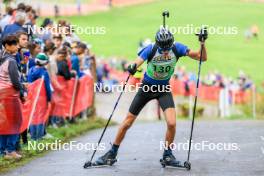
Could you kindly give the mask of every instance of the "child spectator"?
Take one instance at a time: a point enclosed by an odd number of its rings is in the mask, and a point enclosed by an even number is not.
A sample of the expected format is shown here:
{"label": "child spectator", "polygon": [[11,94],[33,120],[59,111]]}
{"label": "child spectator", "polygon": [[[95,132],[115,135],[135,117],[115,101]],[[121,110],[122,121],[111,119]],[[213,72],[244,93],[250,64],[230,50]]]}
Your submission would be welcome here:
{"label": "child spectator", "polygon": [[[36,65],[32,67],[29,71],[28,76],[28,80],[29,82],[33,82],[38,79],[44,77],[44,81],[47,98],[48,104],[50,107],[51,95],[50,79],[48,73],[45,67],[46,66],[47,66],[49,62],[49,58],[43,53],[40,53],[36,56],[35,61]],[[45,135],[45,124],[40,124],[38,125],[31,125],[29,128],[30,133],[33,140],[37,140],[41,138]],[[45,115],[44,113],[43,115]]]}

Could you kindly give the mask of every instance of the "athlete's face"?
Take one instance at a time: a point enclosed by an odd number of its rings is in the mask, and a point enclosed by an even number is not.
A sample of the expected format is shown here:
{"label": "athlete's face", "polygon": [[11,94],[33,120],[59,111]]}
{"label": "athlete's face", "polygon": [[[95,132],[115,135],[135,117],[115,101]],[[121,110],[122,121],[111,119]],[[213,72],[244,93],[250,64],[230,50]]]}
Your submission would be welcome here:
{"label": "athlete's face", "polygon": [[162,54],[165,58],[166,57],[169,55],[169,50],[162,50]]}

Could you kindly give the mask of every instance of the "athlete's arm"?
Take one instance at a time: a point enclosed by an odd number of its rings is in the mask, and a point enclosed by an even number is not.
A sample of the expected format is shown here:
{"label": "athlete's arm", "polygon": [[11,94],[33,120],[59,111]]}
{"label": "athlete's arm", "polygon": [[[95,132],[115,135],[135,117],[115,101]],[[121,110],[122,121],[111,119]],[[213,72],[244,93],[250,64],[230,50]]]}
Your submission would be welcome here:
{"label": "athlete's arm", "polygon": [[204,43],[201,43],[201,47],[199,51],[188,50],[190,51],[187,53],[187,57],[188,56],[193,59],[196,60],[200,61],[198,60],[200,60],[200,55],[201,49],[203,49],[202,56],[202,61],[206,61],[207,59],[207,53],[206,48]]}
{"label": "athlete's arm", "polygon": [[137,57],[135,61],[134,62],[137,66],[138,69],[144,62],[144,59],[140,57]]}

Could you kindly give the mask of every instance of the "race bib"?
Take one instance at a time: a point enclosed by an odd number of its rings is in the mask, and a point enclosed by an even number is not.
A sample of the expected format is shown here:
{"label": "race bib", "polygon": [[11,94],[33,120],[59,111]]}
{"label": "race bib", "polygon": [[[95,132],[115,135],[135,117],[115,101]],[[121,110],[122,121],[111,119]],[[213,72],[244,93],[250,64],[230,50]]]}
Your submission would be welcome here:
{"label": "race bib", "polygon": [[170,79],[173,74],[177,59],[176,58],[172,52],[170,52],[166,55],[162,54],[156,54],[152,60],[148,63],[147,68],[147,75],[153,79],[158,80],[166,80]]}

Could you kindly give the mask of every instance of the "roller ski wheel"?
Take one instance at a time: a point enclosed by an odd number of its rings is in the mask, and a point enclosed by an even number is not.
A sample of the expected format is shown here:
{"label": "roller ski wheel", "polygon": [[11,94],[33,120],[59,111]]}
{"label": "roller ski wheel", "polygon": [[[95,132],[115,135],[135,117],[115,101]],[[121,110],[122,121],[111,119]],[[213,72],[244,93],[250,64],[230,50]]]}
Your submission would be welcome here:
{"label": "roller ski wheel", "polygon": [[162,168],[165,168],[166,166],[165,161],[162,159],[160,159],[160,161]]}
{"label": "roller ski wheel", "polygon": [[184,162],[184,167],[189,171],[191,168],[191,163],[187,161]]}

